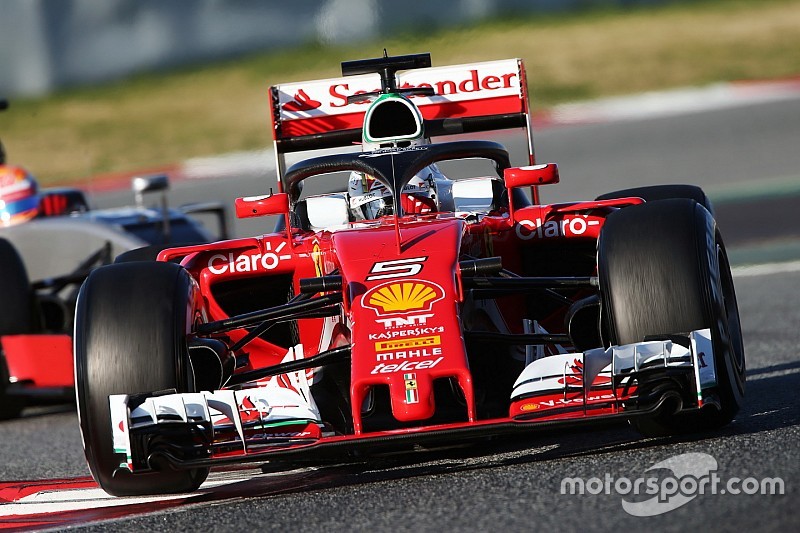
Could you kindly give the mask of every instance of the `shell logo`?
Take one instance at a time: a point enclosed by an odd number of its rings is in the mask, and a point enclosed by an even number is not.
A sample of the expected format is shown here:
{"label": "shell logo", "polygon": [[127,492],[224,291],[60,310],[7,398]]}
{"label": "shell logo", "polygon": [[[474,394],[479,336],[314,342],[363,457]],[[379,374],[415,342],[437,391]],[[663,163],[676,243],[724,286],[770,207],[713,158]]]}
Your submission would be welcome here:
{"label": "shell logo", "polygon": [[362,301],[364,306],[375,310],[378,315],[394,314],[408,312],[429,311],[434,303],[444,298],[444,290],[437,284],[422,280],[408,280],[400,282],[389,282],[372,289],[365,294]]}

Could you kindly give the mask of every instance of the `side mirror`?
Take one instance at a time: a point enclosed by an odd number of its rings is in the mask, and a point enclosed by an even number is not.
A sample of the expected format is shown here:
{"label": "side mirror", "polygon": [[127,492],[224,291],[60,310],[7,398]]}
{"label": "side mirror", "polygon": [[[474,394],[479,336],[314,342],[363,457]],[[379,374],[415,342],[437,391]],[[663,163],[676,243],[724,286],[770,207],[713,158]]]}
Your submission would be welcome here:
{"label": "side mirror", "polygon": [[250,197],[243,197],[235,199],[235,209],[237,218],[245,218],[266,216],[273,215],[287,215],[289,211],[289,195],[286,193],[274,193],[274,194]]}
{"label": "side mirror", "polygon": [[180,206],[180,210],[186,215],[203,215],[207,214],[213,216],[216,221],[218,229],[218,240],[226,240],[230,238],[228,228],[228,222],[226,210],[222,204],[218,202],[200,202],[196,203],[186,204]]}
{"label": "side mirror", "polygon": [[169,189],[169,177],[165,174],[154,175],[134,177],[132,180],[132,187],[135,197],[136,206],[139,208],[144,208],[144,193],[155,192],[160,192],[161,204],[161,221],[157,224],[160,226],[164,244],[171,242],[170,215],[168,205],[167,192]]}
{"label": "side mirror", "polygon": [[132,188],[134,192],[139,194],[141,193],[165,190],[169,188],[169,180],[167,174],[157,174],[159,175],[140,176],[132,178]]}
{"label": "side mirror", "polygon": [[143,194],[151,192],[162,192],[162,202],[166,207],[166,192],[169,188],[169,177],[165,174],[156,174],[158,175],[139,176],[133,178],[131,183],[132,189],[135,195],[136,206],[140,208],[144,206],[143,198]]}
{"label": "side mirror", "polygon": [[558,166],[554,163],[520,167],[505,168],[504,175],[505,186],[510,189],[515,187],[534,186],[559,183],[559,179]]}

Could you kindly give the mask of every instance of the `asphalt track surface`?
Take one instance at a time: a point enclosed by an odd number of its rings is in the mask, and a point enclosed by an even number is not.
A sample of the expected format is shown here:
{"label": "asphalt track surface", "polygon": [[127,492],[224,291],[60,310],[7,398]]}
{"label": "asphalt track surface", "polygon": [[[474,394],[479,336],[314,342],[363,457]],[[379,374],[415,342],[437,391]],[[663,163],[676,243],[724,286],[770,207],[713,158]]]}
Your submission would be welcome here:
{"label": "asphalt track surface", "polygon": [[[262,474],[259,470],[215,474],[242,479],[224,490],[206,489],[189,505],[161,510],[143,503],[138,515],[83,526],[88,530],[117,531],[339,530],[414,531],[452,530],[475,531],[564,531],[654,529],[663,530],[800,531],[800,410],[796,391],[800,390],[798,268],[736,270],[735,278],[748,361],[747,403],[735,421],[719,433],[675,439],[643,439],[624,425],[580,433],[542,434],[524,441],[503,441],[471,448],[351,465]],[[798,244],[798,196],[793,187],[800,179],[800,99],[654,120],[545,129],[537,134],[538,160],[559,162],[563,181],[544,193],[544,201],[587,199],[610,190],[646,184],[690,182],[700,184],[718,197],[719,224],[733,251],[748,251],[753,259],[752,250],[786,250]],[[639,501],[644,498],[615,492],[579,495],[561,494],[563,478],[640,479],[654,465],[682,453],[707,453],[716,460],[721,480],[781,478],[784,495],[702,494],[676,509],[656,516],[636,518],[623,509],[622,500]],[[22,419],[0,423],[0,481],[87,476],[76,419],[70,407],[30,408]],[[246,178],[225,182],[178,183],[173,192],[182,201],[263,193],[263,179]],[[743,192],[752,181],[762,184],[755,193]],[[119,202],[123,195],[110,195],[102,201]]]}

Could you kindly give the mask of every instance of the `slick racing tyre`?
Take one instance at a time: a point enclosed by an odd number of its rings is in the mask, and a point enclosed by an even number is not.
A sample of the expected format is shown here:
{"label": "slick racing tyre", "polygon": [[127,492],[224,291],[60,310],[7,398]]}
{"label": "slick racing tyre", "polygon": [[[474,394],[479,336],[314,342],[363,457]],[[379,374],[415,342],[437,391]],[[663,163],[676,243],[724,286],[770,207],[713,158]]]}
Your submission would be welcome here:
{"label": "slick racing tyre", "polygon": [[192,281],[190,275],[178,264],[155,262],[131,262],[101,267],[90,274],[80,291],[76,312],[75,345],[76,392],[80,425],[88,464],[96,481],[109,494],[119,496],[188,492],[196,489],[206,478],[209,469],[173,470],[165,466],[151,472],[132,475],[124,469],[119,470],[120,458],[113,450],[108,395],[122,393],[136,394],[174,389],[178,392],[192,392],[194,381],[188,356],[186,337],[191,328]]}
{"label": "slick racing tyre", "polygon": [[727,255],[714,219],[706,208],[691,199],[670,199],[623,208],[609,216],[601,232],[598,244],[598,269],[603,308],[602,316],[611,344],[625,344],[639,342],[650,336],[681,333],[707,328],[711,329],[717,376],[716,392],[720,408],[706,406],[702,410],[680,415],[665,413],[653,419],[636,419],[633,424],[646,436],[659,436],[718,428],[730,422],[742,404],[745,386],[745,358],[737,303]]}
{"label": "slick racing tyre", "polygon": [[[138,261],[156,261],[160,252],[167,249],[177,247],[179,244],[157,244],[155,245],[150,245],[125,251],[120,254],[115,258],[114,263],[124,263]],[[174,258],[169,262],[179,263],[181,258]],[[188,246],[194,243],[183,243],[180,246]]]}
{"label": "slick racing tyre", "polygon": [[[34,297],[25,267],[21,258],[15,247],[9,241],[0,238],[0,303],[0,336],[7,335],[28,334],[34,332],[35,327],[34,312]],[[9,382],[8,368],[0,345],[0,420],[18,417],[25,404],[24,399],[7,395],[7,389]]]}
{"label": "slick racing tyre", "polygon": [[711,202],[703,190],[699,187],[694,185],[677,184],[675,185],[660,185],[639,187],[621,190],[608,193],[598,196],[596,200],[602,200],[632,197],[638,197],[643,199],[647,202],[660,200],[681,198],[692,199],[704,207],[713,215],[714,213],[713,207]]}
{"label": "slick racing tyre", "polygon": [[156,261],[159,253],[170,246],[168,245],[150,245],[125,251],[115,258],[114,263],[125,263],[137,261]]}

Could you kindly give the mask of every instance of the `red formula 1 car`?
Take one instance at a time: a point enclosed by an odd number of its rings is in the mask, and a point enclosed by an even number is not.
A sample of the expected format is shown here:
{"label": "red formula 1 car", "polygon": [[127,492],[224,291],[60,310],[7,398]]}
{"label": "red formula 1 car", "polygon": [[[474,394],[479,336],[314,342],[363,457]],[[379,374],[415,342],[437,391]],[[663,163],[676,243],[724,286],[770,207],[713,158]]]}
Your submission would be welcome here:
{"label": "red formula 1 car", "polygon": [[[516,59],[430,69],[430,55],[420,54],[342,63],[344,78],[274,86],[270,94],[280,192],[236,201],[239,217],[279,215],[282,221],[273,234],[163,251],[158,262],[120,263],[94,270],[81,289],[76,312],[75,359],[78,407],[86,456],[94,477],[107,492],[117,495],[190,491],[201,485],[211,466],[242,462],[338,460],[569,426],[590,426],[604,420],[628,420],[647,436],[721,427],[733,419],[743,400],[745,362],[736,299],[725,250],[705,194],[693,186],[650,187],[617,192],[589,201],[541,206],[536,187],[559,181],[555,164],[534,164],[523,62]],[[526,133],[531,158],[515,168],[502,144],[478,139],[477,133],[507,128]],[[336,148],[285,168],[286,153]]]}

